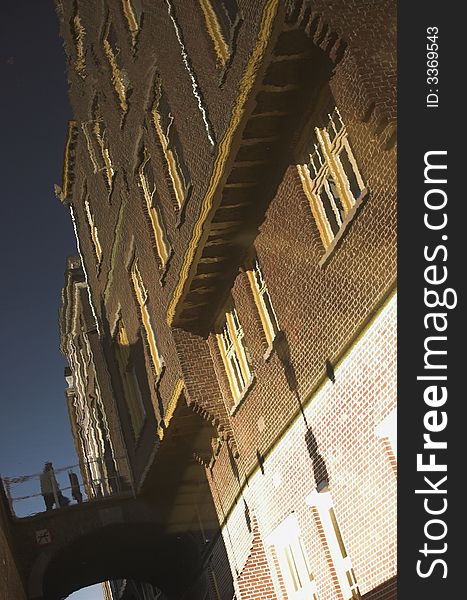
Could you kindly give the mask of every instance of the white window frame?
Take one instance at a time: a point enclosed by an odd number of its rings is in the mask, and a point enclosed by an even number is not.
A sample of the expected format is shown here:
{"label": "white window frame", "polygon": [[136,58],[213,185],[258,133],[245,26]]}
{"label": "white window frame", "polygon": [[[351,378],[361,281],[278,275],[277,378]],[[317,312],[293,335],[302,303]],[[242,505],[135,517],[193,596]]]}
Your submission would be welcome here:
{"label": "white window frame", "polygon": [[[358,600],[361,598],[357,580],[355,574],[350,557],[345,546],[340,528],[335,514],[333,502],[329,490],[326,489],[320,492],[314,491],[306,498],[306,502],[309,506],[317,508],[327,544],[335,569],[344,600]],[[332,514],[335,518],[333,524]]]}
{"label": "white window frame", "polygon": [[252,378],[252,372],[247,357],[243,341],[244,335],[243,329],[239,321],[235,307],[227,312],[224,324],[221,333],[216,335],[220,351],[228,378],[230,388],[235,404],[237,404],[248,387]]}
{"label": "white window frame", "polygon": [[312,573],[303,543],[297,517],[293,511],[267,538],[267,542],[269,546],[274,546],[281,573],[289,600],[319,600],[316,582]]}
{"label": "white window frame", "polygon": [[260,266],[257,258],[255,258],[252,269],[247,271],[248,278],[251,286],[256,306],[257,306],[267,343],[271,345],[280,329],[278,321],[266,283]]}
{"label": "white window frame", "polygon": [[[304,191],[307,197],[325,249],[329,247],[344,225],[347,219],[352,218],[352,211],[358,200],[364,196],[367,191],[349,142],[346,127],[336,106],[328,116],[330,120],[325,128],[315,128],[315,134],[317,142],[313,146],[306,163],[297,165],[298,172],[301,179]],[[344,151],[347,155],[347,159],[359,190],[357,194],[352,193],[350,180],[340,157]],[[334,231],[321,196],[324,191],[328,200],[328,208],[334,217],[337,229]],[[337,199],[331,189],[331,185],[335,190]]]}

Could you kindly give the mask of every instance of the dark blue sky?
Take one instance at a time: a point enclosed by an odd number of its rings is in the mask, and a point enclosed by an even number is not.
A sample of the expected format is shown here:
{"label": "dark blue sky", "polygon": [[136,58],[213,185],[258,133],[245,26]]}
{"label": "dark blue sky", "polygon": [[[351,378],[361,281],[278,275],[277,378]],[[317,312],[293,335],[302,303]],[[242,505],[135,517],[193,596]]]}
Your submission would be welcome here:
{"label": "dark blue sky", "polygon": [[76,462],[65,403],[63,370],[65,362],[58,348],[58,309],[66,256],[77,252],[69,212],[54,198],[53,187],[55,182],[60,183],[66,128],[71,111],[68,101],[64,51],[59,33],[53,0],[21,0],[21,2],[0,2],[0,121],[1,182],[0,255],[2,259],[1,271],[0,316],[1,347],[0,354],[0,474],[9,476],[41,471],[44,461],[51,460],[58,467]]}

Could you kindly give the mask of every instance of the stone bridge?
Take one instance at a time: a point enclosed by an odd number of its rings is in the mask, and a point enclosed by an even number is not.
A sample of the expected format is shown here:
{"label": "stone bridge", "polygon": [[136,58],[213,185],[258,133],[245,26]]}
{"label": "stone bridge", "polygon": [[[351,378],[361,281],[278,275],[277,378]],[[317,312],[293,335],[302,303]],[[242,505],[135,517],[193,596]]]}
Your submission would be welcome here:
{"label": "stone bridge", "polygon": [[169,599],[182,597],[202,567],[199,546],[190,534],[181,532],[168,532],[153,501],[130,497],[118,497],[75,505],[26,518],[18,519],[12,525],[16,553],[27,589],[29,600],[57,600],[82,587],[108,579],[129,578],[151,583],[163,590]]}
{"label": "stone bridge", "polygon": [[10,528],[15,554],[29,600],[61,600],[78,589],[109,579],[132,579],[150,583],[161,590],[168,600],[200,600],[206,597],[209,574],[208,563],[213,554],[227,558],[204,467],[200,464],[199,453],[207,450],[212,436],[211,427],[200,427],[200,418],[185,406],[178,406],[156,454],[157,458],[147,473],[144,484],[135,495],[130,492],[65,507],[22,518],[10,518]]}

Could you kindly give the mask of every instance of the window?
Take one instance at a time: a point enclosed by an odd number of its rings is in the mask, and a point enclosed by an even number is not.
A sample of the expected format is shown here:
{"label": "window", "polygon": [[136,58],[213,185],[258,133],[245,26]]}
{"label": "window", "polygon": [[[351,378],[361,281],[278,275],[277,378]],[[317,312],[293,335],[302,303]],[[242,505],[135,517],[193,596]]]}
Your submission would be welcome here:
{"label": "window", "polygon": [[62,0],[56,0],[55,4],[56,6],[57,12],[61,20],[63,20],[63,4]]}
{"label": "window", "polygon": [[116,355],[118,366],[122,381],[124,394],[129,412],[131,425],[135,438],[137,438],[142,429],[146,413],[138,380],[131,356],[131,351],[126,330],[122,319],[120,317],[117,324],[116,339]]}
{"label": "window", "polygon": [[80,16],[77,11],[77,6],[75,2],[74,5],[73,16],[71,20],[71,30],[75,48],[75,56],[74,67],[77,73],[84,79],[86,66],[85,59],[85,52],[84,41],[86,32],[81,20]]}
{"label": "window", "polygon": [[187,170],[183,158],[182,149],[178,137],[173,117],[164,92],[158,79],[155,86],[155,101],[152,111],[152,115],[156,132],[160,142],[167,165],[169,176],[178,208],[181,208],[185,202],[191,189],[191,185]]}
{"label": "window", "polygon": [[350,212],[357,202],[367,192],[348,141],[346,128],[336,107],[329,116],[329,121],[326,127],[322,128],[315,127],[315,136],[307,157],[307,162],[297,166],[304,190],[309,200],[312,212],[318,227],[324,247],[328,248],[341,229],[347,219],[351,217]]}
{"label": "window", "polygon": [[136,43],[137,35],[138,35],[141,23],[142,12],[142,0],[122,0],[122,6],[125,17],[128,23],[128,25],[132,39],[133,47]]}
{"label": "window", "polygon": [[101,159],[101,166],[100,170],[104,170],[106,184],[108,189],[111,190],[113,183],[114,171],[106,139],[106,131],[103,127],[103,124],[101,120],[95,120],[93,126],[93,133],[95,137]]}
{"label": "window", "polygon": [[131,279],[138,306],[140,319],[142,323],[146,346],[149,352],[150,361],[157,377],[161,376],[163,362],[158,350],[154,332],[152,325],[148,307],[148,294],[143,282],[136,260],[134,260],[131,269]]}
{"label": "window", "polygon": [[208,32],[212,40],[216,54],[218,63],[222,67],[226,67],[231,57],[232,45],[236,28],[239,22],[238,8],[235,0],[200,0],[201,7],[204,15]]}
{"label": "window", "polygon": [[106,130],[98,109],[97,100],[93,102],[92,115],[92,120],[81,125],[86,138],[87,145],[89,156],[94,168],[94,173],[100,172],[104,172],[106,186],[110,194],[113,186],[113,180],[115,172],[113,166],[108,145]]}
{"label": "window", "polygon": [[121,110],[125,113],[128,109],[127,96],[130,86],[128,76],[126,72],[119,64],[119,59],[120,49],[117,43],[117,40],[114,28],[111,22],[109,21],[103,43],[105,53],[109,61],[112,74],[112,83],[119,100]]}
{"label": "window", "polygon": [[250,383],[252,375],[248,362],[243,342],[244,334],[234,307],[232,310],[226,313],[226,319],[223,327],[221,333],[217,335],[218,342],[221,354],[223,360],[234,402],[236,403],[240,400],[243,393]]}
{"label": "window", "polygon": [[268,538],[268,542],[275,548],[279,566],[289,600],[318,600],[318,595],[316,583],[308,561],[306,553],[301,536],[296,516],[293,512],[276,528]]}
{"label": "window", "polygon": [[280,330],[278,322],[264,278],[258,261],[256,257],[253,264],[253,268],[247,272],[256,305],[257,306],[268,345],[271,345],[276,335]]}
{"label": "window", "polygon": [[99,240],[97,228],[94,221],[94,217],[91,211],[88,195],[86,194],[84,205],[85,209],[85,212],[89,228],[96,259],[98,266],[99,266],[102,260],[103,253],[102,252],[102,248]]}
{"label": "window", "polygon": [[324,532],[329,551],[330,552],[344,600],[360,600],[361,597],[354,570],[347,552],[334,510],[332,499],[327,487],[323,491],[319,492],[315,491],[307,497],[307,503],[312,506],[316,506]]}
{"label": "window", "polygon": [[78,126],[76,121],[70,120],[68,124],[67,136],[66,140],[62,180],[62,189],[60,190],[56,187],[56,193],[58,193],[58,197],[62,202],[69,197],[72,188],[75,181],[75,171],[76,151],[76,147],[78,135]]}
{"label": "window", "polygon": [[153,171],[151,165],[150,157],[145,148],[143,154],[143,158],[138,171],[140,183],[143,193],[146,211],[152,227],[152,232],[156,247],[157,253],[160,259],[161,264],[164,269],[169,257],[169,246],[163,221],[158,207],[156,203],[157,196],[156,192],[156,188]]}

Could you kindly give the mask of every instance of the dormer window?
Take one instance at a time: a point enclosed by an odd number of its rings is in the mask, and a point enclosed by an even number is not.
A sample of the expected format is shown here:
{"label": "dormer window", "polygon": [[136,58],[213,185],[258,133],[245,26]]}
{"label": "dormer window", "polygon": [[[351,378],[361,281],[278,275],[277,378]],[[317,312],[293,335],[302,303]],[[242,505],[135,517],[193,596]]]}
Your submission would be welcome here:
{"label": "dormer window", "polygon": [[165,228],[159,206],[154,175],[149,154],[144,147],[142,160],[138,171],[139,183],[143,193],[145,209],[152,227],[152,234],[161,266],[164,270],[169,257],[169,244]]}
{"label": "dormer window", "polygon": [[236,0],[200,0],[200,4],[203,12],[208,32],[211,37],[219,66],[226,67],[230,61],[232,50],[233,41],[239,20],[238,6]]}
{"label": "dormer window", "polygon": [[103,256],[102,247],[100,243],[98,232],[95,222],[95,219],[90,206],[89,197],[87,193],[86,194],[84,204],[85,212],[90,233],[90,235],[96,259],[97,267],[99,267]]}
{"label": "dormer window", "polygon": [[142,6],[142,0],[121,0],[124,14],[127,21],[129,30],[131,35],[133,47],[134,45],[135,47],[138,34],[140,29],[143,11]]}
{"label": "dormer window", "polygon": [[109,194],[112,190],[113,186],[113,180],[115,172],[113,166],[110,154],[106,130],[98,109],[97,100],[95,100],[93,105],[92,114],[92,120],[82,124],[82,128],[85,135],[90,159],[94,168],[94,173],[103,172],[105,176],[105,181]]}
{"label": "dormer window", "polygon": [[128,109],[127,97],[130,86],[129,78],[125,70],[121,67],[119,59],[120,49],[114,27],[110,21],[109,21],[103,43],[105,53],[108,59],[111,68],[112,78],[112,83],[118,98],[121,110],[125,113]]}
{"label": "dormer window", "polygon": [[187,169],[183,158],[182,147],[179,140],[173,115],[170,108],[165,94],[161,85],[160,80],[157,79],[155,87],[155,99],[152,111],[152,115],[155,128],[167,165],[169,177],[171,182],[178,209],[183,206],[188,196],[191,189],[191,184]]}
{"label": "dormer window", "polygon": [[86,31],[82,23],[81,17],[77,11],[77,7],[75,2],[73,14],[70,24],[75,50],[75,54],[74,67],[77,73],[84,79],[86,75],[85,50],[84,39],[85,41]]}

